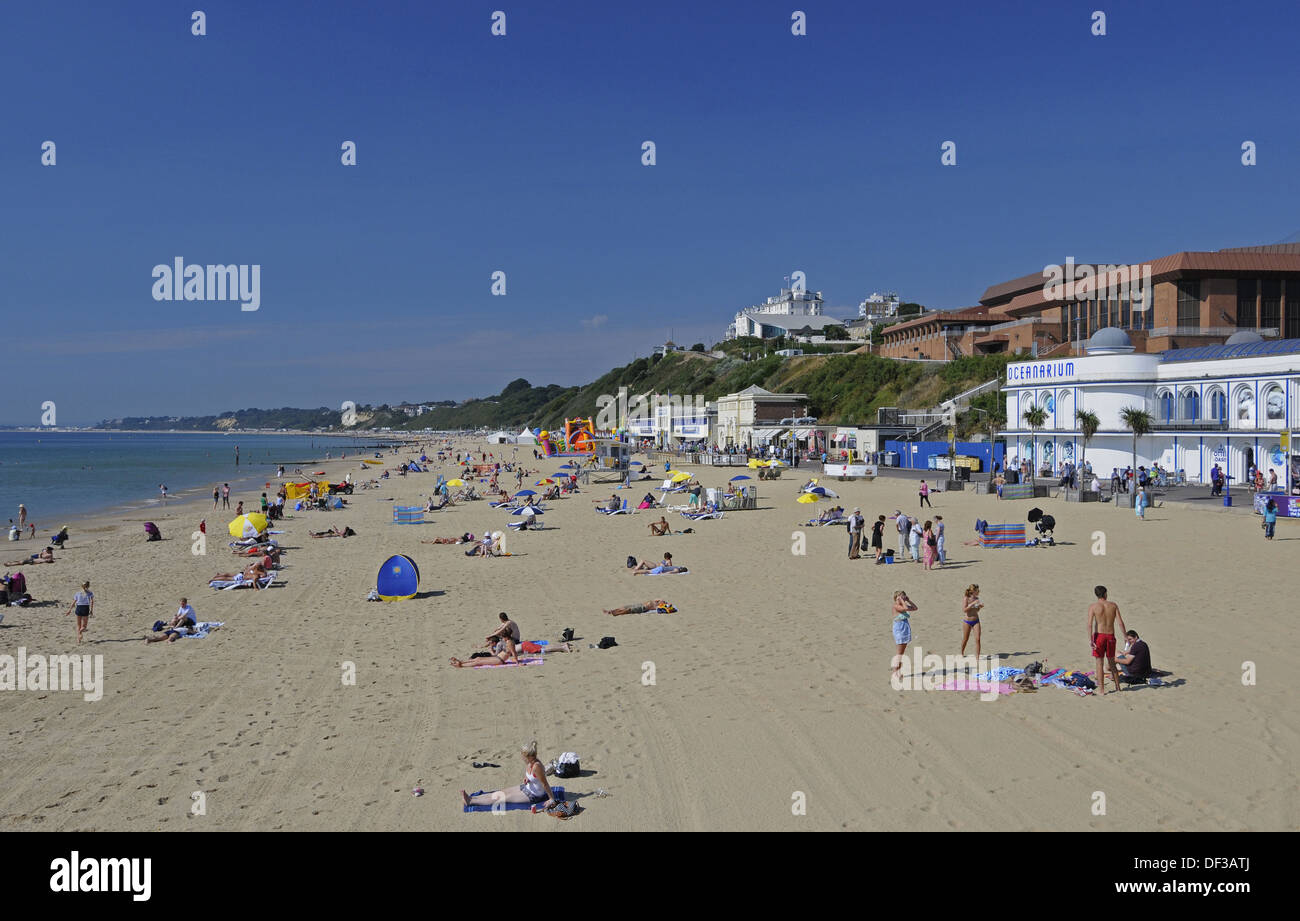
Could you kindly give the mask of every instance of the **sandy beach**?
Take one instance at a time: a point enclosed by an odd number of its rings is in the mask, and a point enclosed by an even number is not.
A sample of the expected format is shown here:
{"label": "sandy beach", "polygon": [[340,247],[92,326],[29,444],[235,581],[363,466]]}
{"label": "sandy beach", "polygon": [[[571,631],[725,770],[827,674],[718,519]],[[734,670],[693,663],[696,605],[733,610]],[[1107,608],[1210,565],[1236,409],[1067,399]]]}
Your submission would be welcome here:
{"label": "sandy beach", "polygon": [[[424,504],[440,467],[354,492],[346,511],[298,512],[274,525],[287,552],[277,586],[263,592],[210,590],[207,580],[240,564],[227,548],[229,512],[211,510],[210,493],[124,517],[70,520],[71,540],[54,565],[21,567],[40,606],[5,609],[0,653],[103,655],[104,697],[87,703],[77,691],[0,691],[7,754],[0,766],[0,828],[7,830],[492,830],[563,827],[527,812],[464,815],[459,792],[519,785],[521,744],[537,739],[542,760],[577,751],[586,776],[561,782],[584,810],[564,826],[606,830],[1293,830],[1300,822],[1293,760],[1300,751],[1296,713],[1282,679],[1292,660],[1295,522],[1281,522],[1276,542],[1264,542],[1257,517],[1171,503],[1148,511],[1147,522],[1108,504],[1005,502],[969,491],[934,495],[934,510],[948,522],[948,567],[849,561],[844,527],[802,528],[810,507],[793,502],[807,469],[757,484],[760,508],[694,524],[666,511],[679,536],[650,537],[658,511],[604,518],[592,509],[612,488],[596,485],[547,506],[546,530],[508,535],[508,558],[466,559],[463,548],[420,541],[502,529],[511,518],[480,500],[428,515],[425,525],[393,525],[393,504]],[[982,702],[977,694],[891,688],[890,595],[901,587],[917,602],[913,641],[927,653],[957,653],[963,587],[981,584],[985,652],[1005,656],[1004,664],[1093,669],[1084,623],[1094,584],[1106,584],[1129,626],[1149,642],[1155,667],[1172,672],[1165,685],[1084,698],[1054,686]],[[448,657],[468,655],[497,624],[498,611],[510,612],[527,638],[556,642],[566,626],[576,630],[575,651],[527,668],[453,669]],[[1057,516],[1057,547],[995,551],[966,546],[975,518],[1020,522],[1034,503]],[[844,506],[868,517],[917,508],[916,479],[832,483]],[[402,552],[419,563],[422,597],[397,603],[366,603],[381,561]],[[226,623],[207,638],[145,645],[149,625],[174,614],[186,595],[202,620]],[[91,580],[97,610],[80,649],[66,608],[81,581]],[[689,575],[632,576],[625,558],[654,559],[668,549]],[[601,610],[660,597],[679,611],[610,617]],[[355,459],[319,462],[331,481],[364,477]],[[722,486],[737,469],[689,468],[707,486]],[[359,532],[349,539],[311,540],[306,531],[340,525]],[[192,554],[190,534],[207,518],[207,555]],[[520,460],[548,475],[559,465],[520,449]],[[45,542],[6,543],[6,559],[19,559]],[[146,544],[142,521],[157,521],[166,540]],[[659,480],[621,491],[633,503]],[[1253,663],[1258,683],[1243,684],[1244,663]],[[191,814],[194,793],[203,792],[204,815]],[[344,684],[345,663],[355,663],[356,685]],[[608,634],[617,648],[590,648]]]}

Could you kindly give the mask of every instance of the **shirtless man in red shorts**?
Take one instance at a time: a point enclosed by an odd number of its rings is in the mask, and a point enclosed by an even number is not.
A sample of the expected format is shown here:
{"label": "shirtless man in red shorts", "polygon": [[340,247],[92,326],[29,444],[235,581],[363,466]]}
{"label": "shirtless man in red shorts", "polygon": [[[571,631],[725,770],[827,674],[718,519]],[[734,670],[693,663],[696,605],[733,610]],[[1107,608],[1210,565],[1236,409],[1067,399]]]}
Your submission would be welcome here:
{"label": "shirtless man in red shorts", "polygon": [[1098,661],[1097,672],[1097,685],[1101,694],[1105,696],[1105,668],[1109,670],[1115,685],[1115,690],[1120,690],[1119,672],[1116,662],[1116,623],[1120,633],[1124,633],[1126,628],[1116,604],[1108,600],[1106,587],[1097,585],[1094,591],[1098,600],[1091,604],[1088,610],[1088,630],[1093,656]]}

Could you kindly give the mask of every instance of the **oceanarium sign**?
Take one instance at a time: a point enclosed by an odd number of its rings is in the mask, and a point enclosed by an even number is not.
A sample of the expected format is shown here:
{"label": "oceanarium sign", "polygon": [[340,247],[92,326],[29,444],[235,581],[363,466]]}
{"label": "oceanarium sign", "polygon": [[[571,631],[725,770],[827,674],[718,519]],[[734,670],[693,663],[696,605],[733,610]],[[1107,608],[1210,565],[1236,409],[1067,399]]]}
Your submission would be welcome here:
{"label": "oceanarium sign", "polygon": [[1074,361],[1049,361],[1012,364],[1007,365],[1007,382],[1049,381],[1063,381],[1073,377],[1075,373]]}

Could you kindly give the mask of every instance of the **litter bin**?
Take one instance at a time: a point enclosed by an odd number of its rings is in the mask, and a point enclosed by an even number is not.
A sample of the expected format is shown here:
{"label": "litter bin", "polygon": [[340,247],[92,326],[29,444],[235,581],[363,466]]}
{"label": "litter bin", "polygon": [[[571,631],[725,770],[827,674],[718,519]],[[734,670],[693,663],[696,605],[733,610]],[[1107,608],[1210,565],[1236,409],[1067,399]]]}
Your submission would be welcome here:
{"label": "litter bin", "polygon": [[969,467],[965,466],[956,466],[953,471],[954,476],[953,478],[958,481],[967,482],[970,480],[971,471]]}

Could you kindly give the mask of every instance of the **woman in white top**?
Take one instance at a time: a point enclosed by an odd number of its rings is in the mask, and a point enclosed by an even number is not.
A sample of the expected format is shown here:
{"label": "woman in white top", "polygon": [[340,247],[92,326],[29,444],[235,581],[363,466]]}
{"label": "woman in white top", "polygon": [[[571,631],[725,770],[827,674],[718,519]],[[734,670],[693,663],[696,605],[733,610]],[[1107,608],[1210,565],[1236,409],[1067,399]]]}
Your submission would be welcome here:
{"label": "woman in white top", "polygon": [[81,643],[83,634],[87,628],[88,618],[93,615],[94,600],[89,581],[81,584],[81,591],[77,592],[71,605],[65,613],[65,617],[75,612],[76,618],[77,642]]}
{"label": "woman in white top", "polygon": [[550,805],[554,804],[554,795],[546,777],[545,767],[537,756],[537,744],[535,740],[520,750],[525,764],[524,782],[519,786],[491,792],[480,793],[472,796],[462,789],[461,793],[466,805],[490,805],[510,803],[525,803]]}

